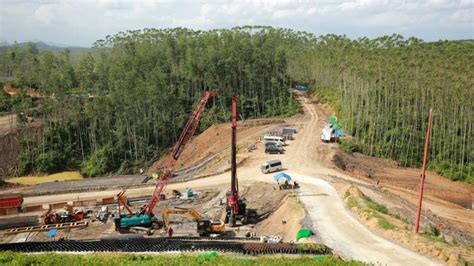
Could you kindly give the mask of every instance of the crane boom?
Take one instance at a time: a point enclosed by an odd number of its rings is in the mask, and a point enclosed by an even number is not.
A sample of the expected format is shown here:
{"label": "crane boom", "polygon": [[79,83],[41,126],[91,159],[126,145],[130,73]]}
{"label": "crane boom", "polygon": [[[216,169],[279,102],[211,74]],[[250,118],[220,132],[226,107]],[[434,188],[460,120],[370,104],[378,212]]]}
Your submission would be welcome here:
{"label": "crane boom", "polygon": [[186,144],[195,132],[197,128],[203,112],[208,101],[212,97],[216,95],[216,93],[211,91],[205,91],[200,101],[194,111],[192,115],[187,122],[178,140],[174,146],[171,153],[168,158],[166,167],[163,173],[156,186],[151,199],[147,206],[142,212],[148,215],[152,213],[153,209],[159,201],[160,197],[169,181],[173,175],[173,167],[183,151]]}

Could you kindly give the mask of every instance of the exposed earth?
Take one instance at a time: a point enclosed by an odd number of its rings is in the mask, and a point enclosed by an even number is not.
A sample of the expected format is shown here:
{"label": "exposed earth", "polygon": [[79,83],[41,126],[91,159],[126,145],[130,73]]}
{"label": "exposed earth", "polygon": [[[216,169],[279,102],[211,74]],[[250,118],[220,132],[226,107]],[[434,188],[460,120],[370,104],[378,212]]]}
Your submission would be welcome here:
{"label": "exposed earth", "polygon": [[[449,240],[464,244],[466,248],[444,243],[440,246],[433,245],[429,240],[421,237],[413,237],[412,228],[417,199],[417,187],[420,170],[400,167],[393,161],[358,155],[343,154],[336,144],[321,143],[319,136],[327,116],[331,114],[328,108],[314,101],[312,97],[296,94],[304,109],[304,113],[285,120],[273,120],[251,124],[241,123],[239,129],[238,178],[242,193],[247,197],[250,206],[258,209],[259,213],[269,212],[270,216],[253,227],[242,229],[255,232],[259,235],[278,235],[286,241],[293,241],[296,231],[303,225],[311,228],[316,235],[312,240],[324,243],[344,258],[352,258],[368,262],[392,265],[407,265],[456,264],[463,260],[474,262],[472,247],[474,236],[474,213],[471,208],[474,190],[472,185],[448,180],[431,172],[427,174],[422,228],[426,230],[433,225]],[[189,187],[206,195],[207,199],[190,205],[213,217],[217,217],[222,207],[219,200],[224,198],[230,182],[229,159],[230,125],[225,124],[214,126],[192,140],[184,152],[179,167],[181,171],[175,182],[167,186],[168,193],[174,189],[182,191]],[[25,198],[24,206],[74,200],[93,199],[115,195],[124,187],[129,187],[127,194],[129,198],[149,196],[155,187],[151,184],[141,184],[143,176],[134,176],[91,179],[51,183],[14,189],[10,188],[8,192],[20,191],[29,196]],[[366,217],[363,208],[347,207],[347,194],[350,187],[355,187],[361,200],[367,197],[385,206],[392,215],[384,218],[396,225],[397,229],[381,230],[371,217]],[[286,153],[281,155],[267,155],[259,138],[266,132],[278,130],[283,124],[300,128],[286,147]],[[281,159],[287,173],[301,184],[301,189],[290,193],[278,191],[271,174],[260,173],[260,165],[265,161],[276,158]],[[99,231],[113,234],[113,229],[99,227]],[[150,171],[160,167],[161,160],[150,167]],[[52,191],[61,194],[43,195]],[[440,252],[433,252],[431,247],[436,248]],[[399,222],[394,216],[400,217]]]}

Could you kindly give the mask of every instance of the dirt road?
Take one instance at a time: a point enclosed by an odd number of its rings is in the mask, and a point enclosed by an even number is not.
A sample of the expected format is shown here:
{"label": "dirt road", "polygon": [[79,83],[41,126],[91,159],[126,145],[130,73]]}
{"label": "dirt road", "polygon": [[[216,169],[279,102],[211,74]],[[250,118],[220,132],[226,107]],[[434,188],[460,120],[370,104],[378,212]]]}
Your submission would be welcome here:
{"label": "dirt road", "polygon": [[[377,235],[369,230],[346,209],[344,203],[335,190],[326,180],[330,180],[332,175],[357,183],[362,181],[325,166],[336,148],[333,144],[322,145],[318,138],[322,125],[315,106],[306,98],[299,97],[305,111],[305,115],[289,121],[303,126],[299,132],[286,148],[286,154],[280,155],[266,155],[263,151],[263,145],[259,145],[257,150],[251,153],[250,157],[238,170],[240,185],[251,184],[262,181],[273,183],[272,175],[265,175],[259,172],[259,166],[266,160],[278,158],[284,162],[284,167],[303,184],[301,191],[301,199],[311,218],[314,228],[324,243],[331,247],[339,254],[347,258],[353,258],[369,262],[393,265],[431,265],[437,263],[426,258]],[[230,172],[182,183],[171,184],[167,187],[168,191],[190,187],[194,189],[207,188],[220,188],[228,186],[230,181]],[[118,190],[105,191],[25,198],[25,204],[34,204],[63,201],[89,199],[108,196],[116,194]],[[128,197],[150,195],[154,187],[127,189]]]}
{"label": "dirt road", "polygon": [[302,185],[300,196],[301,201],[304,205],[312,221],[318,237],[327,245],[334,248],[337,252],[347,258],[351,258],[371,263],[386,265],[436,265],[436,262],[413,252],[375,234],[370,231],[348,212],[336,191],[329,183],[321,179],[296,174],[292,174]]}

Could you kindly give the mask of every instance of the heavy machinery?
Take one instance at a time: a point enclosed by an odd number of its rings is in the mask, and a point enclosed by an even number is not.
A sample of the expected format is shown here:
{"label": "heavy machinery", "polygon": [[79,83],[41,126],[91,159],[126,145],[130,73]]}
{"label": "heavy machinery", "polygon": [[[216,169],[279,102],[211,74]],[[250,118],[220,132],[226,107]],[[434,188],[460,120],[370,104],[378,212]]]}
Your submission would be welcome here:
{"label": "heavy machinery", "polygon": [[227,195],[226,208],[225,223],[228,223],[232,227],[236,226],[236,221],[240,220],[242,224],[247,224],[249,219],[249,211],[247,208],[246,198],[239,196],[237,174],[236,154],[237,128],[237,97],[233,95],[232,100],[232,127],[231,142],[231,188]]}
{"label": "heavy machinery", "polygon": [[84,219],[84,214],[83,210],[79,209],[74,209],[73,211],[73,207],[69,205],[66,205],[63,212],[57,212],[51,209],[46,210],[41,216],[43,220],[43,224],[47,225],[50,224],[56,224],[70,222],[75,222],[80,221]]}
{"label": "heavy machinery", "polygon": [[[170,154],[166,161],[166,165],[160,176],[160,178],[157,183],[150,202],[142,208],[136,213],[134,213],[128,208],[129,214],[124,216],[119,211],[119,215],[114,219],[115,225],[117,230],[125,229],[129,229],[132,227],[149,227],[157,221],[152,212],[154,208],[159,201],[166,186],[173,176],[174,170],[173,168],[183,151],[186,144],[197,129],[200,119],[207,103],[210,98],[216,95],[216,92],[205,91],[200,101],[187,122],[176,144],[174,145]],[[121,202],[125,206],[129,206]]]}
{"label": "heavy machinery", "polygon": [[170,222],[169,215],[172,214],[185,215],[191,217],[195,219],[197,223],[197,227],[199,235],[219,234],[224,232],[225,226],[224,221],[214,221],[210,219],[206,216],[201,214],[194,209],[190,208],[182,208],[176,207],[173,209],[168,209],[166,208],[162,209],[163,222],[164,228],[169,228]]}

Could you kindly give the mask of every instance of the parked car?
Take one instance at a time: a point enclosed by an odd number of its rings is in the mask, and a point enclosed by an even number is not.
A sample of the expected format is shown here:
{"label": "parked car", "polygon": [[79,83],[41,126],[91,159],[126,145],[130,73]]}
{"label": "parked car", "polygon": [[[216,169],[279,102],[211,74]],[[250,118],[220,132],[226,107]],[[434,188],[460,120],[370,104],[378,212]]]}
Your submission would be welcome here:
{"label": "parked car", "polygon": [[269,145],[265,147],[265,153],[271,154],[275,154],[277,153],[282,154],[286,151],[282,148],[284,147],[272,145]]}
{"label": "parked car", "polygon": [[298,133],[298,128],[292,127],[283,127],[282,130],[282,134],[293,133],[291,134],[295,133]]}
{"label": "parked car", "polygon": [[274,146],[281,147],[283,146],[281,142],[272,141],[268,141],[266,142],[265,143],[265,147],[268,146]]}
{"label": "parked car", "polygon": [[281,160],[271,160],[266,162],[261,165],[261,172],[265,174],[268,173],[281,170],[283,169]]}
{"label": "parked car", "polygon": [[286,145],[285,141],[282,137],[278,136],[264,136],[263,141],[265,143],[278,143],[282,145],[280,146],[282,146]]}

